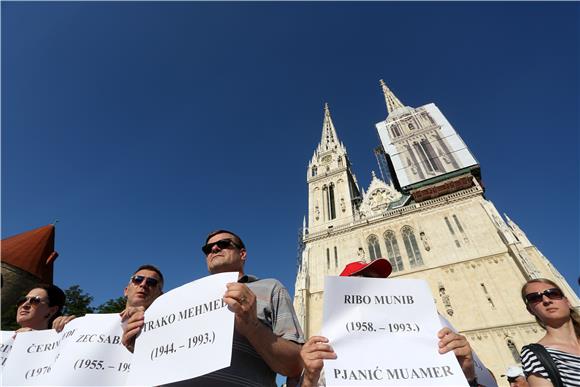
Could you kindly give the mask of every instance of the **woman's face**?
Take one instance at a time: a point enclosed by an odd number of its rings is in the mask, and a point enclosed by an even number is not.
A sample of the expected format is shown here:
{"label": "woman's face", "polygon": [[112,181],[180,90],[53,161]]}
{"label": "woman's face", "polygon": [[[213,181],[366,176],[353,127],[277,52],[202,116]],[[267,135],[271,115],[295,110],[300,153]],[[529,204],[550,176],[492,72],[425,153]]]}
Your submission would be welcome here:
{"label": "woman's face", "polygon": [[531,313],[539,318],[542,322],[547,323],[565,318],[569,318],[570,314],[570,304],[566,297],[565,298],[559,289],[555,291],[548,291],[548,289],[555,289],[554,286],[546,283],[538,283],[534,282],[526,285],[525,292],[528,298],[530,295],[539,294],[527,301],[528,309]]}
{"label": "woman's face", "polygon": [[30,291],[27,296],[20,300],[18,306],[16,318],[17,323],[23,328],[29,328],[37,330],[50,328],[48,325],[48,321],[54,314],[58,310],[58,306],[49,306],[49,301],[47,291],[41,288],[35,288]]}

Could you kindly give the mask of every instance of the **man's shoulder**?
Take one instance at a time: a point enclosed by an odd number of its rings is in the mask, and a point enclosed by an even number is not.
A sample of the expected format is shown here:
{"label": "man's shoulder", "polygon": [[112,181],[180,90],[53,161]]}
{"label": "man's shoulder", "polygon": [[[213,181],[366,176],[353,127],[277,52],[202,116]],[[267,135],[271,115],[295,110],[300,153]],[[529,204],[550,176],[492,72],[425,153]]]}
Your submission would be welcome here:
{"label": "man's shoulder", "polygon": [[261,287],[275,289],[286,289],[286,287],[278,280],[274,278],[258,278],[249,274],[247,284],[250,287]]}

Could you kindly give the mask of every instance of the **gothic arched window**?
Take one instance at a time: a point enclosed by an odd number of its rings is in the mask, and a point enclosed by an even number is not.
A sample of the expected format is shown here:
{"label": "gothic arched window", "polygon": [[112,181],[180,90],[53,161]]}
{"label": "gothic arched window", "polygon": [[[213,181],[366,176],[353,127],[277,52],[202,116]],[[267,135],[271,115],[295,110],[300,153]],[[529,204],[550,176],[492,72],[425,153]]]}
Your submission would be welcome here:
{"label": "gothic arched window", "polygon": [[338,157],[338,165],[339,167],[343,167],[343,161],[342,157]]}
{"label": "gothic arched window", "polygon": [[388,230],[384,235],[385,245],[386,243],[387,253],[388,259],[391,264],[393,272],[404,270],[404,267],[401,255],[399,250],[397,241],[395,235],[393,231]]}
{"label": "gothic arched window", "polygon": [[409,261],[411,268],[423,265],[423,262],[414,233],[412,228],[408,226],[402,227],[402,234],[406,251],[409,258]]}
{"label": "gothic arched window", "polygon": [[328,269],[330,269],[330,251],[327,247],[326,252],[327,268]]}
{"label": "gothic arched window", "polygon": [[432,169],[438,171],[442,169],[438,167],[437,161],[437,156],[432,146],[426,139],[422,139],[420,143],[423,149],[427,156],[428,160],[431,165]]}
{"label": "gothic arched window", "polygon": [[381,257],[381,254],[379,242],[378,238],[374,235],[370,235],[367,239],[370,257],[371,261]]}
{"label": "gothic arched window", "polygon": [[335,219],[336,218],[335,199],[334,188],[334,184],[330,184],[330,185],[327,191],[327,195],[329,214],[329,220]]}
{"label": "gothic arched window", "polygon": [[314,165],[311,170],[312,172],[312,177],[315,177],[317,174],[317,167]]}
{"label": "gothic arched window", "polygon": [[396,124],[394,124],[390,126],[393,137],[397,137],[401,136],[400,130],[399,129]]}
{"label": "gothic arched window", "polygon": [[454,219],[456,224],[458,228],[461,233],[464,233],[463,227],[461,225],[456,215],[454,213],[453,215],[453,219]]}
{"label": "gothic arched window", "polygon": [[421,163],[428,172],[432,172],[433,170],[432,166],[429,160],[428,161],[428,157],[420,143],[414,141],[413,146],[415,149],[415,151],[421,160]]}

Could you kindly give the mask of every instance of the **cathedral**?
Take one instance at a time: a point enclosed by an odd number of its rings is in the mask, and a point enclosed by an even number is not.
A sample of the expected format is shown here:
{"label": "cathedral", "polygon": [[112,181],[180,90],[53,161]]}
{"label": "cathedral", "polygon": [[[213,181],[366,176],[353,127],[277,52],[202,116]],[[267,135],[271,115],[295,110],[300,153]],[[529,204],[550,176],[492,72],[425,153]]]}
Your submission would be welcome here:
{"label": "cathedral", "polygon": [[390,278],[413,278],[426,280],[430,287],[438,310],[459,332],[467,337],[472,347],[501,384],[500,375],[504,374],[508,366],[519,363],[521,347],[542,337],[544,333],[524,307],[520,294],[521,287],[527,279],[542,277],[551,279],[562,288],[576,308],[580,306],[578,297],[560,273],[527,237],[523,230],[506,215],[502,216],[491,201],[486,198],[481,182],[479,165],[461,138],[434,103],[415,108],[404,105],[381,80],[388,114],[385,120],[375,125],[382,144],[376,151],[382,178],[373,173],[369,187],[365,190],[360,188],[351,165],[345,144],[340,141],[329,107],[325,104],[321,138],[307,167],[308,215],[303,225],[295,289],[294,306],[307,337],[320,333],[322,321],[324,277],[338,275],[345,265],[354,260],[370,261],[379,258],[388,258],[393,268]]}

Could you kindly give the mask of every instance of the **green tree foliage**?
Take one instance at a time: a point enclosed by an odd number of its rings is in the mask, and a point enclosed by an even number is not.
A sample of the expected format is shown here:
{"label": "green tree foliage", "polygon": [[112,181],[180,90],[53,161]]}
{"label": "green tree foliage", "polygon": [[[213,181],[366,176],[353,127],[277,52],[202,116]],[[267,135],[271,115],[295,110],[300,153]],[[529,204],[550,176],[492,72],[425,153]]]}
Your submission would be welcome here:
{"label": "green tree foliage", "polygon": [[86,314],[94,312],[94,308],[90,306],[93,299],[93,297],[82,290],[79,285],[74,285],[65,290],[66,299],[66,303],[63,311],[63,315],[74,315],[78,317],[84,316]]}
{"label": "green tree foliage", "polygon": [[118,313],[122,312],[125,308],[126,302],[126,298],[124,297],[117,297],[119,298],[109,300],[97,307],[96,310],[99,313]]}

